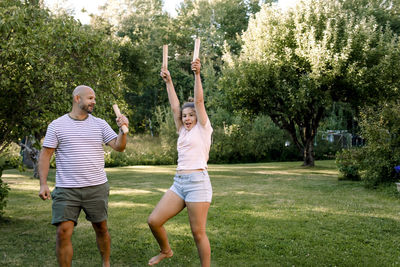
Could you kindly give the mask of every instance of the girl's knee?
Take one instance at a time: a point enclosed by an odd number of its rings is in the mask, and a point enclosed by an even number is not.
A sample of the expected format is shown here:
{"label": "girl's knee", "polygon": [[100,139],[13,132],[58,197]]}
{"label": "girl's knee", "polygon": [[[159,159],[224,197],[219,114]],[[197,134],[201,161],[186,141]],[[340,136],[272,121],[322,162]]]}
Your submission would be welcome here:
{"label": "girl's knee", "polygon": [[147,222],[150,228],[159,227],[161,226],[161,223],[160,225],[159,220],[157,220],[156,216],[150,215],[147,220]]}
{"label": "girl's knee", "polygon": [[199,229],[194,229],[192,230],[193,238],[197,241],[199,241],[205,238],[207,238],[206,232],[205,228],[197,228]]}

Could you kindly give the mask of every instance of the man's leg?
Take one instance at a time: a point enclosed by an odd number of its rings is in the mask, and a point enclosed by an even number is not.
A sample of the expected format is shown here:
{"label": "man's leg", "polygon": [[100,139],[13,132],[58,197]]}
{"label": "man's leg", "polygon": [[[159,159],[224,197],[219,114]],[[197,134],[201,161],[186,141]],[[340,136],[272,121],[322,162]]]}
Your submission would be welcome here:
{"label": "man's leg", "polygon": [[106,220],[98,223],[92,223],[92,225],[95,231],[96,235],[96,240],[98,248],[102,257],[103,267],[109,267],[110,265],[110,258],[111,240],[109,232],[108,231],[107,222]]}
{"label": "man's leg", "polygon": [[74,226],[74,222],[72,221],[65,221],[58,224],[57,227],[56,253],[59,264],[59,266],[63,267],[67,267],[71,266],[73,253],[73,249],[71,239],[72,233],[73,235]]}

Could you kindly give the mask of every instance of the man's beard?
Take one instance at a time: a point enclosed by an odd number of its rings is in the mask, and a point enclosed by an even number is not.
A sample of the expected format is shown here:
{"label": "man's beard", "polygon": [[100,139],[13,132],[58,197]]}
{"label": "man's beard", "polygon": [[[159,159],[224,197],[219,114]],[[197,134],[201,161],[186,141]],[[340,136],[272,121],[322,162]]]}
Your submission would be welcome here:
{"label": "man's beard", "polygon": [[94,107],[94,105],[92,109],[90,109],[89,105],[85,105],[81,104],[78,106],[83,110],[87,112],[89,114],[91,114],[93,111]]}

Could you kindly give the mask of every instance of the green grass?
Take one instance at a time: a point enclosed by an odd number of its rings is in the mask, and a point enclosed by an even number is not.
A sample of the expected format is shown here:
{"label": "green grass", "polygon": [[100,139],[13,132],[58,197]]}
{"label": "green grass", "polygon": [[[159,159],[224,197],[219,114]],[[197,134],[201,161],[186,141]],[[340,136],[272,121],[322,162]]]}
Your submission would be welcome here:
{"label": "green grass", "polygon": [[[226,165],[209,165],[209,171],[214,191],[213,201],[209,212],[207,233],[212,244],[212,266],[387,266],[400,265],[400,205],[398,196],[382,191],[371,191],[363,188],[359,182],[337,181],[338,174],[333,161],[319,161],[316,168],[301,168],[299,162]],[[158,248],[146,223],[147,217],[164,192],[171,186],[175,166],[137,166],[107,169],[111,190],[109,209],[109,227],[112,238],[112,266],[145,266],[149,258],[157,254]],[[51,225],[51,201],[44,202],[38,198],[38,181],[29,178],[31,173],[20,173],[14,169],[3,172],[3,178],[12,188],[6,210],[6,220],[0,223],[0,266],[56,266],[55,250],[55,227]],[[198,256],[190,231],[186,210],[165,224],[175,255],[157,266],[199,266]],[[100,266],[100,257],[96,247],[94,232],[82,214],[73,236],[74,253],[73,266]],[[54,181],[54,170],[49,180]]]}

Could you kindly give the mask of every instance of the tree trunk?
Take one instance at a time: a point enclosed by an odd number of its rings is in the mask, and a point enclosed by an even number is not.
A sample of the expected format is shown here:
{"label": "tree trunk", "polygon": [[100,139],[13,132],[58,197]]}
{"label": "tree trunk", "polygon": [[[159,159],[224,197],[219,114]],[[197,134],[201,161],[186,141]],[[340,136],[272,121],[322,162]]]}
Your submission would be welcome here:
{"label": "tree trunk", "polygon": [[277,116],[271,116],[271,118],[276,125],[288,132],[297,148],[299,149],[299,154],[303,156],[303,162],[302,166],[309,167],[315,167],[314,148],[314,140],[316,136],[318,127],[324,111],[324,107],[320,107],[316,113],[310,118],[306,117],[301,120],[305,122],[295,122],[294,120],[290,120],[286,121]]}
{"label": "tree trunk", "polygon": [[304,159],[302,166],[309,167],[313,167],[315,166],[314,151],[314,145],[313,141],[314,138],[310,139],[312,140],[307,140],[303,150],[303,161]]}

